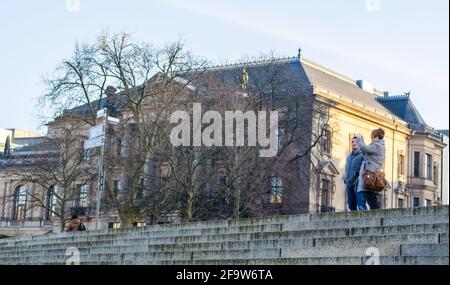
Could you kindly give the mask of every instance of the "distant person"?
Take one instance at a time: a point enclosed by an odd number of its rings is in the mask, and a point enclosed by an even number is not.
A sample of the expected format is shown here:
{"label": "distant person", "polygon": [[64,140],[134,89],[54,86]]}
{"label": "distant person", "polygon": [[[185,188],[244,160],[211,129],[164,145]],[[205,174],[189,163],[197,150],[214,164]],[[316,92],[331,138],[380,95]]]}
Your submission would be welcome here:
{"label": "distant person", "polygon": [[84,231],[86,231],[86,227],[85,226],[81,221],[77,215],[73,215],[66,229],[67,232]]}
{"label": "distant person", "polygon": [[361,166],[357,186],[357,206],[358,210],[364,211],[368,210],[366,204],[368,204],[370,209],[379,209],[380,207],[379,197],[382,190],[377,191],[377,190],[370,189],[364,186],[364,177],[365,170],[377,173],[380,173],[385,160],[385,153],[386,151],[384,137],[385,133],[383,129],[379,128],[372,131],[371,136],[372,141],[368,146],[364,143],[361,135],[357,135],[355,141],[364,157],[364,160]]}
{"label": "distant person", "polygon": [[363,162],[363,156],[356,141],[356,136],[352,138],[351,144],[352,148],[352,152],[347,156],[345,170],[344,178],[344,182],[346,186],[346,190],[348,209],[351,211],[357,211],[357,206],[356,187],[362,162]]}

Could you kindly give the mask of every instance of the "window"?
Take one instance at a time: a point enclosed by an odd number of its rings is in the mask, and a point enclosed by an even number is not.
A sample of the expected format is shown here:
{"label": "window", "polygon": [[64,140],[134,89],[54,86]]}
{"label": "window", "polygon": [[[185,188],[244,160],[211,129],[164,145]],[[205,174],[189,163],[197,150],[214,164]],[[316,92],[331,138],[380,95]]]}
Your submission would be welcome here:
{"label": "window", "polygon": [[118,194],[121,189],[121,184],[119,180],[114,180],[113,183],[113,190],[116,196]]}
{"label": "window", "polygon": [[413,197],[413,207],[420,207],[420,198],[418,197]]}
{"label": "window", "polygon": [[88,194],[89,190],[88,186],[84,185],[82,186],[80,186],[79,190],[78,207],[87,207],[88,205],[89,199]]}
{"label": "window", "polygon": [[402,154],[400,154],[399,157],[399,173],[400,175],[404,175],[405,173],[405,156]]}
{"label": "window", "polygon": [[281,150],[284,146],[285,131],[284,128],[278,128],[277,132],[278,140],[278,150]]}
{"label": "window", "polygon": [[398,199],[398,203],[397,207],[400,208],[404,208],[404,200],[401,198]]}
{"label": "window", "polygon": [[122,143],[122,139],[120,138],[117,139],[116,148],[116,154],[119,158],[121,155]]}
{"label": "window", "polygon": [[321,205],[324,206],[329,206],[329,199],[330,181],[327,179],[323,179],[322,182],[322,200]]}
{"label": "window", "polygon": [[432,155],[428,154],[426,154],[425,167],[425,178],[429,180],[432,180]]}
{"label": "window", "polygon": [[133,222],[133,227],[145,227],[146,225],[146,223],[144,222],[135,222],[134,224]]}
{"label": "window", "polygon": [[119,229],[120,227],[120,223],[118,222],[111,222],[108,224],[108,228],[111,229]]}
{"label": "window", "polygon": [[434,165],[433,177],[434,179],[434,184],[437,185],[439,184],[439,165]]}
{"label": "window", "polygon": [[90,156],[90,151],[88,150],[83,150],[83,160],[85,161],[89,160]]}
{"label": "window", "polygon": [[273,177],[271,180],[271,190],[270,203],[274,204],[278,204],[282,202],[282,194],[283,188],[282,179],[278,177]]}
{"label": "window", "polygon": [[432,206],[432,201],[430,199],[426,199],[425,202],[425,206]]}
{"label": "window", "polygon": [[226,204],[230,204],[231,200],[230,199],[230,193],[231,189],[229,185],[229,177],[225,175],[226,176],[220,176],[219,179],[219,183],[225,187],[226,193],[224,195],[224,201]]}
{"label": "window", "polygon": [[321,147],[322,151],[323,152],[327,154],[331,154],[332,142],[332,131],[328,128],[326,128],[323,134]]}
{"label": "window", "polygon": [[55,186],[51,186],[48,190],[47,193],[46,204],[45,215],[45,219],[46,221],[50,221],[55,210]]}
{"label": "window", "polygon": [[141,200],[143,198],[144,186],[144,178],[141,178],[139,184],[139,186],[136,193],[136,200]]}
{"label": "window", "polygon": [[414,152],[414,168],[413,173],[414,177],[420,177],[420,152]]}
{"label": "window", "polygon": [[20,186],[16,188],[14,195],[13,219],[14,220],[20,220],[25,219],[26,215],[27,194],[27,188],[24,186]]}
{"label": "window", "polygon": [[163,162],[160,167],[161,177],[164,177],[165,178],[170,176],[170,172],[171,168],[169,163],[167,162]]}

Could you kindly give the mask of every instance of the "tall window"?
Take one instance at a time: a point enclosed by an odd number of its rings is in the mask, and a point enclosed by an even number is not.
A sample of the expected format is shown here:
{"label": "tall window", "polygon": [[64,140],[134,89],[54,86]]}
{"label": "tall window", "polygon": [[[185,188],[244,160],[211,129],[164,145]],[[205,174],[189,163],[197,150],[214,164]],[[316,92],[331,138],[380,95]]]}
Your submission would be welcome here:
{"label": "tall window", "polygon": [[284,128],[278,128],[277,132],[278,142],[278,150],[281,150],[284,146],[285,131]]}
{"label": "tall window", "polygon": [[323,134],[321,146],[322,151],[327,154],[331,154],[332,144],[332,132],[329,127],[326,127]]}
{"label": "tall window", "polygon": [[139,186],[136,192],[136,200],[141,200],[143,198],[144,188],[144,178],[141,178],[139,182]]}
{"label": "tall window", "polygon": [[162,177],[166,178],[170,176],[171,172],[171,168],[169,163],[168,162],[164,162],[162,163],[161,164],[160,169],[161,177]]}
{"label": "tall window", "polygon": [[86,161],[90,159],[90,151],[88,150],[83,150],[83,160]]}
{"label": "tall window", "polygon": [[15,220],[20,220],[25,219],[26,215],[27,194],[27,190],[26,186],[20,186],[16,188],[14,197],[13,218]]}
{"label": "tall window", "polygon": [[115,148],[116,146],[116,154],[119,158],[121,156],[122,142],[122,138],[118,138],[117,141]]}
{"label": "tall window", "polygon": [[329,200],[330,181],[326,179],[323,179],[322,182],[322,200],[321,205],[326,207],[329,206]]}
{"label": "tall window", "polygon": [[413,173],[414,177],[420,177],[420,152],[414,152],[414,168]]}
{"label": "tall window", "polygon": [[439,184],[439,165],[434,165],[433,178],[434,176],[434,184],[437,185]]}
{"label": "tall window", "polygon": [[271,190],[270,203],[277,204],[281,203],[282,201],[282,197],[283,187],[282,178],[277,177],[273,177],[271,180]]}
{"label": "tall window", "polygon": [[428,154],[426,154],[425,167],[425,178],[429,180],[433,179],[432,178],[432,155]]}
{"label": "tall window", "polygon": [[89,198],[89,194],[88,196],[89,190],[88,186],[84,185],[79,188],[79,193],[78,206],[81,207],[86,207],[88,206]]}
{"label": "tall window", "polygon": [[45,220],[50,221],[52,217],[53,212],[55,209],[55,186],[52,186],[48,189],[47,194],[46,201]]}
{"label": "tall window", "polygon": [[405,156],[402,154],[400,154],[399,157],[399,173],[400,175],[404,175],[405,173]]}
{"label": "tall window", "polygon": [[413,207],[420,207],[420,198],[418,197],[413,197]]}
{"label": "tall window", "polygon": [[404,200],[402,198],[398,198],[398,208],[404,208]]}
{"label": "tall window", "polygon": [[121,184],[119,180],[114,180],[113,183],[113,190],[116,196],[119,192],[121,187],[120,183]]}

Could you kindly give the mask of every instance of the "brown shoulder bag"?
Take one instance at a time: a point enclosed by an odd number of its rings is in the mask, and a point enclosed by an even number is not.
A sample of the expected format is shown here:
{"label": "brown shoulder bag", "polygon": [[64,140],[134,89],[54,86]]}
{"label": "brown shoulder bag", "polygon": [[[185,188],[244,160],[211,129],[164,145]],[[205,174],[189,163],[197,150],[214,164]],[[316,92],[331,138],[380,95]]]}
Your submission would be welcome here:
{"label": "brown shoulder bag", "polygon": [[364,172],[363,181],[363,185],[365,189],[368,189],[374,191],[383,191],[386,187],[386,181],[384,172],[380,171],[371,171],[366,169]]}

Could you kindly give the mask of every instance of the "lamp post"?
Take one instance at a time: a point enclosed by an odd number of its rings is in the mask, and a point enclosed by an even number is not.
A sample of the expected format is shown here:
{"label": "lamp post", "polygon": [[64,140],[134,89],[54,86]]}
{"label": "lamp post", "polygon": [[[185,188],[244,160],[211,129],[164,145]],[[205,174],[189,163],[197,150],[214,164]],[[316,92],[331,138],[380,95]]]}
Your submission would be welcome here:
{"label": "lamp post", "polygon": [[85,141],[84,146],[84,150],[100,147],[99,168],[98,188],[96,195],[96,206],[95,229],[98,230],[99,228],[100,209],[101,199],[101,194],[104,189],[105,176],[104,165],[104,157],[106,138],[106,130],[109,122],[115,124],[119,124],[119,119],[112,117],[107,116],[107,108],[103,108],[97,112],[97,119],[103,119],[102,123],[90,129],[90,133],[89,140]]}

